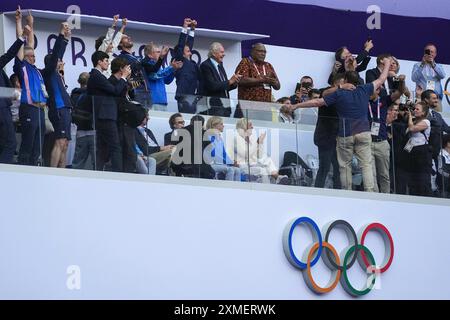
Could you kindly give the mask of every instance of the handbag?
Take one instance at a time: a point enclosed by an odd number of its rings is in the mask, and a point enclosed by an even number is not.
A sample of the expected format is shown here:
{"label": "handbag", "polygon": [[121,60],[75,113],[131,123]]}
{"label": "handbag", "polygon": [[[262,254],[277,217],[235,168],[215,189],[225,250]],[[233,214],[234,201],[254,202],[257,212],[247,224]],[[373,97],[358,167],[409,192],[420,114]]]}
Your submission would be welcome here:
{"label": "handbag", "polygon": [[147,114],[146,110],[140,103],[133,101],[129,101],[127,100],[119,104],[119,116],[122,122],[132,128],[136,128],[141,125]]}

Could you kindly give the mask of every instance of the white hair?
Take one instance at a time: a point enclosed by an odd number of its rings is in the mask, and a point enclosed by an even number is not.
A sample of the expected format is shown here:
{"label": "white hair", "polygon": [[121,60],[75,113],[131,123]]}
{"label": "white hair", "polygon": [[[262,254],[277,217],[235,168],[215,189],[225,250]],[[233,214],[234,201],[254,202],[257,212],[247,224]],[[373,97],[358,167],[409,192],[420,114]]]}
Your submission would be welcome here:
{"label": "white hair", "polygon": [[222,46],[223,49],[223,45],[221,43],[217,42],[213,42],[210,46],[209,50],[208,55],[209,58],[213,57],[215,52],[219,51]]}

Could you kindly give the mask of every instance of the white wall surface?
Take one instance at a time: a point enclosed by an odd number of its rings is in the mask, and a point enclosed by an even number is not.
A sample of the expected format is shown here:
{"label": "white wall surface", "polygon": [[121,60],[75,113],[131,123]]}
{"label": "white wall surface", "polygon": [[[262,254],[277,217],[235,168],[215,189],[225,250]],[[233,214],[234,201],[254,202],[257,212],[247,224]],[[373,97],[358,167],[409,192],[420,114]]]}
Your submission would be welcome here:
{"label": "white wall surface", "polygon": [[[308,215],[322,228],[328,221],[345,218],[357,231],[367,223],[380,222],[390,230],[395,242],[395,257],[390,269],[381,276],[381,288],[370,293],[362,299],[450,299],[449,244],[450,204],[448,200],[428,199],[359,193],[233,183],[176,178],[156,177],[37,168],[19,167],[0,165],[0,191],[2,206],[0,213],[0,299],[334,299],[351,299],[339,285],[328,295],[318,296],[312,293],[306,285],[299,271],[288,262],[282,248],[283,229],[291,219]],[[365,242],[378,261],[383,260],[384,250],[382,239],[375,233],[370,233]],[[69,290],[66,285],[68,266],[77,265],[81,272],[81,290]],[[311,238],[300,227],[295,233],[296,249],[301,254],[302,248],[311,243]],[[321,286],[328,282],[329,272],[321,261],[312,271]],[[356,287],[363,287],[365,276],[356,263],[348,275]],[[337,229],[329,240],[340,252],[347,244],[346,237]]]}

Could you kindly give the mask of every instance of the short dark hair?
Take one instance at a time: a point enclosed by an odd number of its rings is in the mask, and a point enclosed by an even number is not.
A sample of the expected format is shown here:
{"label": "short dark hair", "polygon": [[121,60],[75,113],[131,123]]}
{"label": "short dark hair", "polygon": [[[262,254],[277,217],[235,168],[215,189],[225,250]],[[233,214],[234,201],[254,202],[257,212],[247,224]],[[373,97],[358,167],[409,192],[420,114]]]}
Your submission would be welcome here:
{"label": "short dark hair", "polygon": [[286,100],[289,100],[290,102],[290,98],[288,97],[281,97],[283,98],[279,98],[276,102],[282,104],[284,104]]}
{"label": "short dark hair", "polygon": [[194,122],[201,121],[202,125],[203,126],[205,122],[204,116],[203,118],[201,115],[196,115],[192,117],[190,121],[191,126],[192,124],[193,126]]}
{"label": "short dark hair", "polygon": [[344,80],[348,83],[352,84],[356,86],[359,85],[359,74],[355,71],[348,71],[346,72],[345,73]]}
{"label": "short dark hair", "polygon": [[97,52],[99,49],[106,37],[105,36],[101,36],[95,40],[95,48]]}
{"label": "short dark hair", "polygon": [[174,113],[176,114],[171,115],[169,119],[169,125],[172,130],[174,129],[175,121],[176,118],[181,117],[182,117],[181,113]]}
{"label": "short dark hair", "polygon": [[311,76],[305,75],[307,76],[303,76],[300,80],[301,83],[303,81],[301,80],[310,79],[312,83],[314,83],[313,78]]}
{"label": "short dark hair", "polygon": [[97,51],[92,54],[91,59],[92,62],[94,67],[96,67],[99,61],[101,61],[105,59],[109,59],[109,55],[104,52],[100,51]]}
{"label": "short dark hair", "polygon": [[377,66],[381,64],[382,60],[386,58],[392,57],[392,55],[388,53],[385,53],[381,54],[377,56],[377,61],[376,59]]}
{"label": "short dark hair", "polygon": [[14,74],[11,75],[9,79],[12,85],[15,86],[15,82],[19,81],[19,85],[20,85],[20,81],[18,75],[14,73]]}
{"label": "short dark hair", "polygon": [[128,65],[129,65],[129,63],[127,59],[120,57],[116,57],[111,63],[111,73],[114,74],[118,72],[124,67]]}
{"label": "short dark hair", "polygon": [[342,61],[341,56],[344,50],[348,48],[346,46],[342,46],[344,47],[340,47],[337,51],[336,49],[335,56],[335,61]]}
{"label": "short dark hair", "polygon": [[334,84],[339,81],[345,79],[345,73],[338,73],[334,75],[332,82]]}
{"label": "short dark hair", "polygon": [[421,96],[421,100],[423,101],[427,99],[427,100],[430,99],[432,94],[436,94],[436,92],[432,90],[428,89],[430,90],[424,90],[426,91],[422,92]]}
{"label": "short dark hair", "polygon": [[442,141],[442,148],[445,148],[446,147],[449,142],[450,144],[450,134],[445,134],[444,136],[443,134]]}

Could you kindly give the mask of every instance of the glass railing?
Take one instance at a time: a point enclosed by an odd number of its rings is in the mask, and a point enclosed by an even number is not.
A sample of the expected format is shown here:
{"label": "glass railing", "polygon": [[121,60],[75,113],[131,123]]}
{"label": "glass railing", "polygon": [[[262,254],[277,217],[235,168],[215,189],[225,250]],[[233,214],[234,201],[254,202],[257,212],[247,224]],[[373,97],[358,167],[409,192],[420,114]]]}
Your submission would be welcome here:
{"label": "glass railing", "polygon": [[[7,134],[5,122],[2,118],[2,137],[0,151],[3,163],[39,166],[54,166],[85,170],[112,171],[133,174],[147,174],[284,185],[294,187],[312,187],[440,197],[449,197],[449,158],[444,151],[441,155],[442,143],[446,138],[441,134],[432,134],[426,147],[420,145],[425,135],[419,132],[413,137],[405,132],[408,126],[401,112],[399,118],[386,126],[386,132],[377,136],[371,135],[368,121],[322,116],[317,108],[292,110],[282,104],[198,96],[175,97],[168,94],[168,104],[155,104],[148,111],[127,99],[82,95],[73,98],[76,107],[71,110],[48,111],[42,106],[21,105],[14,97],[17,93],[14,89],[1,88],[0,97],[12,100],[12,106],[6,109],[12,111],[12,126]],[[71,138],[67,146],[60,142],[63,137]],[[72,123],[64,121],[71,113]],[[2,110],[3,117],[7,114]]]}

